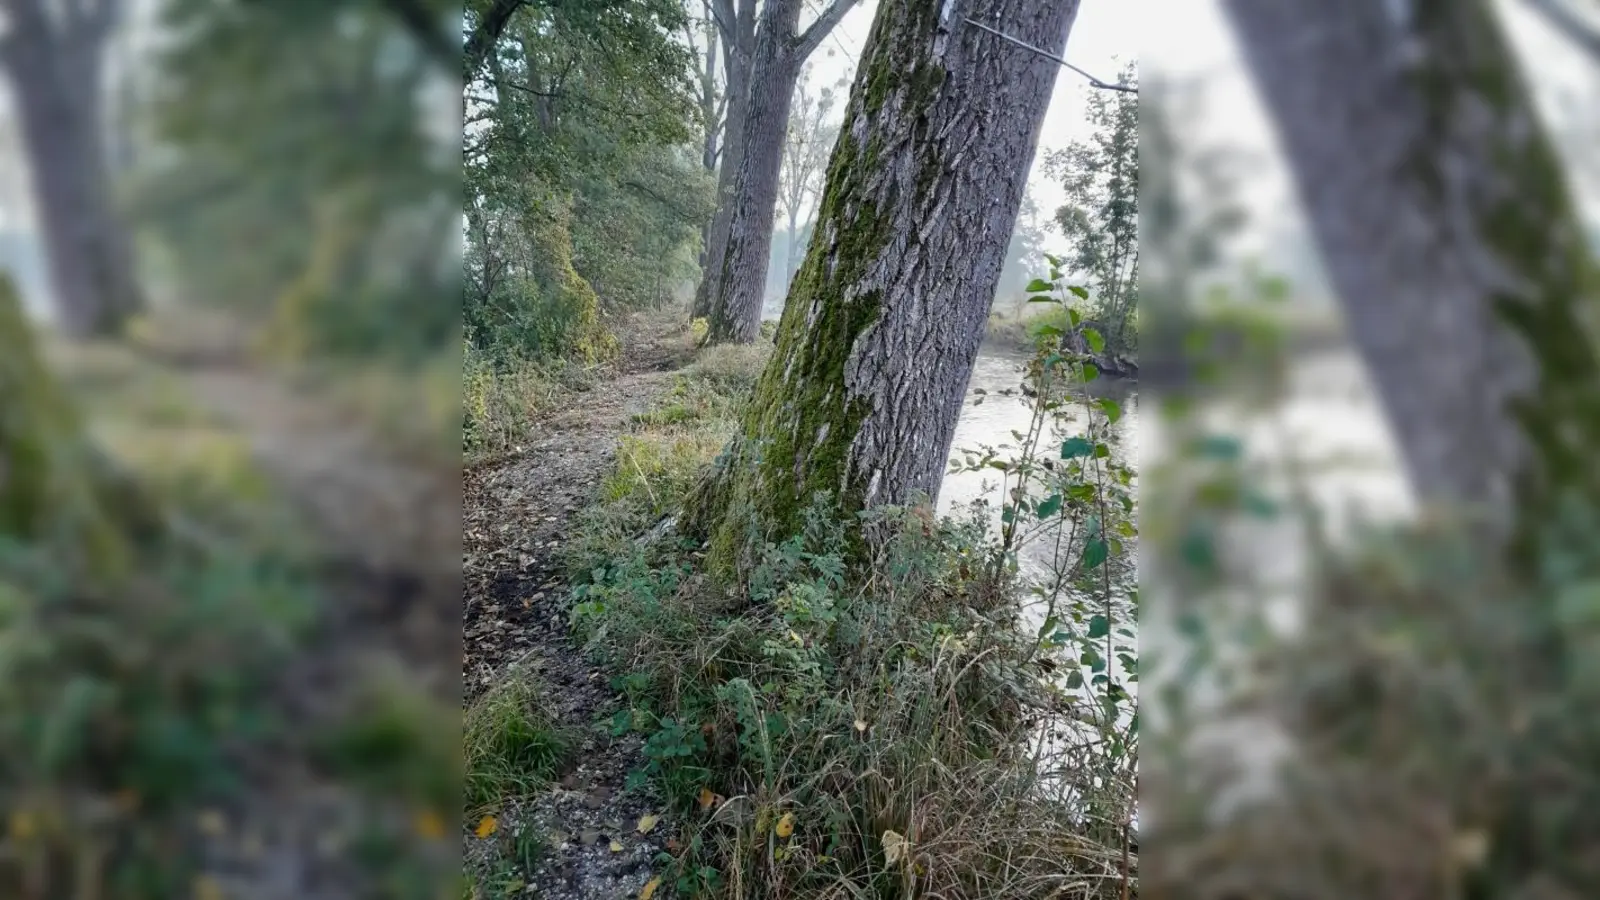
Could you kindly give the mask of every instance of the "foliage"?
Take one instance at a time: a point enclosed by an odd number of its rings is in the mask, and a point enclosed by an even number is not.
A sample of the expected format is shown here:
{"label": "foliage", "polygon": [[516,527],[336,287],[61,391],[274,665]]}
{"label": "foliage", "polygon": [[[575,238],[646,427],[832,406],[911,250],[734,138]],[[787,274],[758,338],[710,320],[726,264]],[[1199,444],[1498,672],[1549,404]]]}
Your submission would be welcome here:
{"label": "foliage", "polygon": [[[1098,306],[1095,317],[1106,324],[1106,338],[1113,351],[1122,352],[1136,345],[1136,334],[1128,327],[1131,313],[1137,307],[1139,244],[1139,95],[1133,92],[1094,90],[1089,97],[1088,121],[1097,129],[1092,138],[1046,154],[1045,170],[1061,181],[1067,200],[1056,212],[1055,222],[1074,248],[1067,258],[1069,270],[1088,279]],[[1128,64],[1119,75],[1119,84],[1137,86],[1136,65]]]}
{"label": "foliage", "polygon": [[468,344],[464,353],[462,434],[462,449],[471,459],[513,451],[534,422],[564,394],[588,389],[591,377],[579,367],[561,362],[541,362],[507,353],[492,357]]}
{"label": "foliage", "polygon": [[573,736],[554,724],[546,714],[545,688],[528,673],[519,673],[499,683],[473,703],[466,712],[464,731],[467,794],[466,803],[469,815],[501,800],[523,796],[540,789],[553,779],[575,748]]}
{"label": "foliage", "polygon": [[[1034,389],[1049,398],[1036,407],[1036,428],[1013,459],[982,450],[972,465],[1008,472],[1003,529],[993,535],[984,512],[937,522],[924,506],[868,510],[856,528],[834,520],[827,497],[817,497],[799,534],[765,545],[734,595],[704,577],[699,547],[684,542],[661,516],[681,506],[699,471],[735,427],[705,359],[641,418],[568,552],[575,583],[572,628],[612,670],[626,704],[607,725],[614,733],[643,735],[646,756],[630,787],[660,793],[686,823],[663,865],[681,897],[945,896],[995,898],[1136,893],[1136,863],[1128,834],[1137,743],[1130,688],[1138,676],[1130,638],[1134,612],[1125,577],[1132,536],[1130,472],[1101,451],[1120,408],[1106,400],[1088,401],[1089,426],[1064,442],[1048,437],[1078,407],[1063,392],[1091,378],[1083,361],[1042,350],[1028,376]],[[1035,545],[1055,546],[1053,571],[1029,585],[1017,561]],[[871,548],[863,557],[848,551],[847,532],[868,534]]]}
{"label": "foliage", "polygon": [[159,56],[161,78],[168,87],[148,105],[150,131],[134,177],[134,212],[146,239],[167,258],[157,275],[193,306],[223,306],[270,326],[269,349],[288,355],[396,353],[411,357],[453,347],[460,327],[452,253],[446,239],[457,220],[455,138],[429,132],[437,117],[426,114],[448,76],[418,50],[398,20],[377,7],[347,4],[217,4],[202,0],[176,0],[164,7],[162,25],[177,37]]}
{"label": "foliage", "polygon": [[467,203],[465,313],[470,341],[480,350],[541,358],[580,356],[594,362],[615,350],[604,321],[611,312],[666,303],[695,270],[690,249],[710,211],[710,181],[691,148],[698,111],[689,77],[690,54],[675,38],[685,19],[681,4],[659,0],[632,0],[623,4],[575,3],[528,7],[511,20],[491,54],[486,72],[469,86],[465,168]]}

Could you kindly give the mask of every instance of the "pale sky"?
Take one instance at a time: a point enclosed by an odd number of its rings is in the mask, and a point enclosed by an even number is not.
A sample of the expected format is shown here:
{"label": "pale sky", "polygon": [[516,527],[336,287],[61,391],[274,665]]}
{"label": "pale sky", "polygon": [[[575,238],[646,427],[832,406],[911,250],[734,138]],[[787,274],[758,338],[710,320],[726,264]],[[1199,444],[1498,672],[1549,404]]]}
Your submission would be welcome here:
{"label": "pale sky", "polygon": [[[1196,145],[1237,147],[1256,158],[1240,199],[1251,211],[1253,224],[1268,229],[1296,226],[1298,214],[1271,131],[1222,13],[1220,0],[1083,0],[1064,56],[1072,63],[1105,80],[1112,80],[1124,60],[1137,59],[1143,75],[1201,83],[1198,99],[1205,112],[1201,126],[1191,135]],[[1572,91],[1593,115],[1600,116],[1600,75],[1592,61],[1516,0],[1499,0],[1506,24],[1552,121],[1568,121],[1573,111],[1557,112],[1554,96],[1562,89]],[[1063,67],[1048,113],[1029,186],[1047,216],[1059,202],[1060,191],[1039,171],[1044,152],[1090,134],[1085,120],[1087,85],[1083,77]],[[850,12],[813,58],[818,82],[826,84],[850,72],[868,34],[877,2],[868,0]],[[1584,199],[1591,218],[1600,219],[1600,191],[1590,190]],[[813,14],[824,0],[810,0]]]}

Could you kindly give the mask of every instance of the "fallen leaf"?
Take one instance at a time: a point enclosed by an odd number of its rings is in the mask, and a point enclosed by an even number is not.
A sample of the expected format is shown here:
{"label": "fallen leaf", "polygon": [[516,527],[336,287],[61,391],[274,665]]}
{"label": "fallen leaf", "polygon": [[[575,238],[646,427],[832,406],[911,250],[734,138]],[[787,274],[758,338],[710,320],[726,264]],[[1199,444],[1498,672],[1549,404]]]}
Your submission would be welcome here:
{"label": "fallen leaf", "polygon": [[714,804],[716,795],[708,788],[702,788],[698,799],[699,805],[702,810],[708,809]]}
{"label": "fallen leaf", "polygon": [[223,900],[224,894],[220,884],[213,877],[202,875],[195,878],[193,885],[193,893],[195,900]]}
{"label": "fallen leaf", "polygon": [[780,818],[774,830],[779,838],[788,838],[793,834],[795,826],[795,818],[793,813],[786,813]]}
{"label": "fallen leaf", "polygon": [[637,825],[637,829],[638,833],[643,834],[649,833],[656,825],[659,821],[659,815],[647,815],[640,818]]}
{"label": "fallen leaf", "polygon": [[206,810],[199,815],[197,820],[198,826],[202,832],[213,837],[222,835],[226,830],[225,820],[221,814],[214,810]]}
{"label": "fallen leaf", "polygon": [[666,843],[666,848],[669,852],[676,853],[682,849],[682,844],[677,839],[673,838],[668,840]]}
{"label": "fallen leaf", "polygon": [[486,815],[481,818],[474,831],[475,835],[479,838],[486,838],[495,833],[498,827],[497,819],[491,815]]}
{"label": "fallen leaf", "polygon": [[422,837],[432,840],[442,838],[444,834],[444,823],[437,813],[431,810],[424,810],[416,815],[413,825],[416,831]]}
{"label": "fallen leaf", "polygon": [[662,879],[657,875],[644,885],[638,896],[638,900],[651,900],[659,887]]}
{"label": "fallen leaf", "polygon": [[1453,841],[1453,850],[1457,862],[1468,868],[1476,868],[1481,865],[1488,854],[1490,843],[1487,834],[1480,830],[1470,830],[1458,834]]}
{"label": "fallen leaf", "polygon": [[881,840],[883,845],[886,863],[893,865],[906,853],[906,841],[903,836],[893,830],[886,830],[882,835]]}
{"label": "fallen leaf", "polygon": [[868,727],[868,723],[864,720],[859,718],[854,721],[854,726],[857,731],[864,734]]}
{"label": "fallen leaf", "polygon": [[609,848],[612,853],[620,853],[624,850],[624,846],[618,841],[614,840],[610,842]]}
{"label": "fallen leaf", "polygon": [[10,820],[10,832],[13,838],[25,840],[33,836],[36,830],[33,815],[25,810],[13,811]]}

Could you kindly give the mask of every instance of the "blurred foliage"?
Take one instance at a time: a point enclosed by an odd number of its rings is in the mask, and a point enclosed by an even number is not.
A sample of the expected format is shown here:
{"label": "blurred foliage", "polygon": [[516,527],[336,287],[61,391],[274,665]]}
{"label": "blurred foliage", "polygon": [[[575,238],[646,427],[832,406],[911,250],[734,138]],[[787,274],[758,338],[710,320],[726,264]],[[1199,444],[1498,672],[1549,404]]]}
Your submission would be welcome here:
{"label": "blurred foliage", "polygon": [[167,262],[157,276],[192,305],[219,305],[270,326],[265,337],[271,349],[290,356],[326,353],[363,356],[380,351],[409,356],[454,348],[459,322],[450,236],[457,220],[455,135],[429,133],[426,105],[452,75],[423,53],[397,16],[365,4],[221,4],[207,0],[170,0],[161,23],[175,38],[159,58],[159,90],[150,105],[148,144],[132,177],[136,221]]}
{"label": "blurred foliage", "polygon": [[711,210],[711,185],[693,149],[698,119],[689,52],[675,38],[685,22],[682,5],[666,0],[633,0],[623,3],[583,2],[525,8],[507,24],[480,77],[469,85],[465,163],[467,205],[465,318],[469,341],[480,350],[515,356],[603,358],[615,347],[604,324],[609,313],[663,303],[694,270],[693,245]]}

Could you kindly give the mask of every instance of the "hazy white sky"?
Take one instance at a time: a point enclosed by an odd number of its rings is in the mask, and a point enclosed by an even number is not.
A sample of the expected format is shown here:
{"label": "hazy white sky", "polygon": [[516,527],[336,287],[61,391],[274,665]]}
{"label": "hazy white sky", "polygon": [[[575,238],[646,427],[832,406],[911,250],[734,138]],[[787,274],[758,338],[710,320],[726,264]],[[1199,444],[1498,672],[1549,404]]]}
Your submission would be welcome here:
{"label": "hazy white sky", "polygon": [[[1206,114],[1191,138],[1198,144],[1233,146],[1260,158],[1240,199],[1252,210],[1254,223],[1268,229],[1292,227],[1297,218],[1282,161],[1277,157],[1274,140],[1222,13],[1220,0],[1083,0],[1065,55],[1071,62],[1101,78],[1112,79],[1124,60],[1137,59],[1143,74],[1201,83],[1199,101]],[[1595,103],[1600,79],[1592,62],[1517,0],[1499,0],[1507,25],[1551,116],[1600,115]],[[876,9],[876,0],[866,0],[848,14],[813,60],[819,82],[828,83],[847,74],[859,56]],[[1045,124],[1039,153],[1087,135],[1085,98],[1089,90],[1082,76],[1063,68]],[[1029,184],[1046,212],[1059,203],[1060,191],[1041,175],[1037,161]],[[1564,90],[1588,103],[1578,109],[1558,110],[1557,97]],[[1600,219],[1600,197],[1587,197],[1589,210]],[[820,9],[824,0],[811,0],[812,10]]]}

